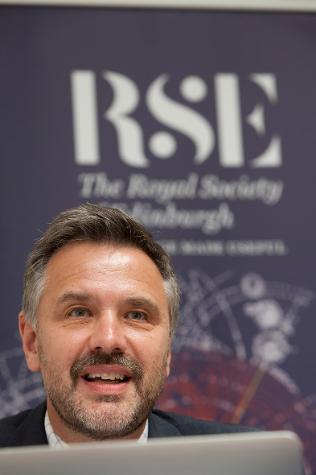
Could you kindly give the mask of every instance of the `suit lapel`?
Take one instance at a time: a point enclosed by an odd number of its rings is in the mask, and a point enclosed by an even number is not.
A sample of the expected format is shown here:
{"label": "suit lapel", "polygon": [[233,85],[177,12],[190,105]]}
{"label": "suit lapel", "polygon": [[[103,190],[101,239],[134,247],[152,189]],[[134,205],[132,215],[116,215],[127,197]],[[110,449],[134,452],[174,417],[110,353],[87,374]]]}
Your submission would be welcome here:
{"label": "suit lapel", "polygon": [[149,438],[170,437],[174,437],[181,436],[181,434],[177,427],[176,427],[170,422],[153,412],[149,416],[149,425],[148,436]]}
{"label": "suit lapel", "polygon": [[10,438],[7,446],[15,447],[20,446],[39,445],[48,444],[48,443],[44,426],[44,418],[46,410],[46,403],[44,403],[29,412],[21,424]]}

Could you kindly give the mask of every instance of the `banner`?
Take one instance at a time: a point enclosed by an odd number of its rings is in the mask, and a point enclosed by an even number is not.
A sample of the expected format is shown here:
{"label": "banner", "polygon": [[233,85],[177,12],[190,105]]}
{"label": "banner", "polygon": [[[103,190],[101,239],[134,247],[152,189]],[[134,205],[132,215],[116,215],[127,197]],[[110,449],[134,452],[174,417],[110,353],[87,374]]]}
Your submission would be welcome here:
{"label": "banner", "polygon": [[21,303],[22,277],[25,259],[36,238],[59,211],[86,201],[119,207],[143,222],[172,256],[182,289],[181,319],[174,342],[173,370],[159,404],[161,408],[197,416],[273,429],[292,429],[304,440],[306,475],[316,473],[316,428],[315,273],[314,269],[316,236],[314,186],[316,174],[315,149],[316,15],[311,13],[202,11],[188,10],[0,6],[0,105],[1,203],[2,332],[0,342],[0,413],[2,417],[34,404],[44,396],[39,376],[26,371],[17,330],[17,316]]}

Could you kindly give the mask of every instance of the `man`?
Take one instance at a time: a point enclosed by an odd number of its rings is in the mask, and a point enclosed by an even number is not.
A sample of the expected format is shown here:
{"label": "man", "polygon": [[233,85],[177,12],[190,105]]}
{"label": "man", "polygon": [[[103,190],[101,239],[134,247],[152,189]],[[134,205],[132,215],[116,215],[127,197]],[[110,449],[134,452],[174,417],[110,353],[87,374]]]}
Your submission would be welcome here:
{"label": "man", "polygon": [[37,408],[3,419],[0,423],[0,447],[47,444],[55,446],[78,442],[131,438],[145,440],[149,437],[157,437],[244,431],[239,426],[224,426],[214,422],[200,421],[177,415],[152,410],[170,370],[171,343],[178,316],[179,291],[169,257],[144,227],[120,210],[88,204],[61,213],[37,242],[27,262],[24,283],[23,305],[19,317],[19,327],[27,363],[30,370],[41,372],[48,401]]}

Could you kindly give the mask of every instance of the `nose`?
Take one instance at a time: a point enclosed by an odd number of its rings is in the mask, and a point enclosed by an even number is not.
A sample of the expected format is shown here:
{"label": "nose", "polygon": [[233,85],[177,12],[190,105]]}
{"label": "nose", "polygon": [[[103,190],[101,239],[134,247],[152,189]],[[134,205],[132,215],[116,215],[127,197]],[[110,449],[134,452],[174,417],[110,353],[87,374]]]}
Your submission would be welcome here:
{"label": "nose", "polygon": [[109,354],[116,352],[125,353],[127,345],[126,340],[126,331],[123,320],[115,312],[108,310],[103,313],[95,319],[89,341],[90,351],[102,351]]}

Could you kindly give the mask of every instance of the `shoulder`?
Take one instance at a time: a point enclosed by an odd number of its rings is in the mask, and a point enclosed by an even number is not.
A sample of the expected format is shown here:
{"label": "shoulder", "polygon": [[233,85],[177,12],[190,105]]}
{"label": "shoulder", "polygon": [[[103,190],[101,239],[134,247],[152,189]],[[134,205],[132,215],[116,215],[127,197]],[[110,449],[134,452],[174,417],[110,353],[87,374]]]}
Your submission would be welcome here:
{"label": "shoulder", "polygon": [[28,416],[31,412],[31,410],[26,410],[14,415],[8,416],[2,419],[0,419],[0,441],[10,433],[18,428]]}
{"label": "shoulder", "polygon": [[23,411],[15,415],[6,417],[0,420],[0,447],[10,447],[28,445],[34,445],[47,443],[44,426],[44,417],[46,409],[46,404],[42,404],[36,408]]}
{"label": "shoulder", "polygon": [[[211,421],[193,418],[188,416],[156,410],[153,410],[152,415],[153,425],[157,432],[160,428],[160,434],[157,435],[153,434],[149,434],[153,437],[158,436],[166,436],[170,435],[175,436],[190,435],[216,434],[246,432],[249,431],[254,431],[255,429],[235,424],[223,424],[215,421]],[[170,433],[162,434],[165,431]]]}

